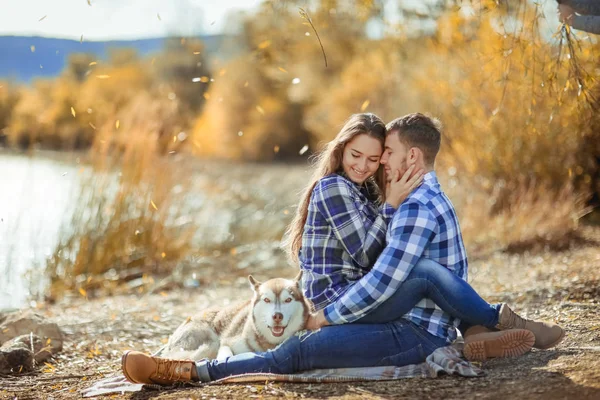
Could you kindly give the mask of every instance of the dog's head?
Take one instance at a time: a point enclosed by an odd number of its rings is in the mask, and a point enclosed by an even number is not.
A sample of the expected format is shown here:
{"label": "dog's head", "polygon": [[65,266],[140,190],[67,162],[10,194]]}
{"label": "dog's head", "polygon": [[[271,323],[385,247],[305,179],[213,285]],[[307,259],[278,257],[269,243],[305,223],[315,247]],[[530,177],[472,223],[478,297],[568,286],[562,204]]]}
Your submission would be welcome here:
{"label": "dog's head", "polygon": [[269,343],[278,344],[299,331],[304,329],[310,310],[310,306],[303,294],[300,285],[302,270],[293,280],[279,278],[271,279],[263,283],[256,280],[251,276],[248,277],[254,292],[253,307],[253,319],[257,330]]}

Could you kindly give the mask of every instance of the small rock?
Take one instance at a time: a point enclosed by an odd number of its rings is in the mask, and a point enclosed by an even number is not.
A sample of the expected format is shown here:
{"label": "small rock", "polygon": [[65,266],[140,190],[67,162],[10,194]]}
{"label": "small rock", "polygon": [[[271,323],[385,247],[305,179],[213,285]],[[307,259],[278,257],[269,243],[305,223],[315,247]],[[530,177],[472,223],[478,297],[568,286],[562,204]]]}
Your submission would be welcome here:
{"label": "small rock", "polygon": [[57,324],[48,321],[41,316],[29,310],[26,311],[19,311],[10,313],[0,314],[0,345],[10,340],[19,336],[32,334],[40,339],[44,346],[50,346],[53,355],[61,351],[63,346],[63,335]]}
{"label": "small rock", "polygon": [[[1,351],[10,352],[19,349],[23,349],[27,350],[31,353],[33,349],[33,356],[36,363],[41,363],[52,357],[52,352],[51,341],[49,344],[47,340],[44,342],[39,336],[30,334],[32,335],[22,335],[5,342],[0,348]],[[32,342],[33,339],[33,346]]]}
{"label": "small rock", "polygon": [[0,349],[0,374],[8,374],[22,372],[28,372],[32,370],[34,365],[34,358],[33,354],[30,350],[23,348],[18,348],[7,351]]}

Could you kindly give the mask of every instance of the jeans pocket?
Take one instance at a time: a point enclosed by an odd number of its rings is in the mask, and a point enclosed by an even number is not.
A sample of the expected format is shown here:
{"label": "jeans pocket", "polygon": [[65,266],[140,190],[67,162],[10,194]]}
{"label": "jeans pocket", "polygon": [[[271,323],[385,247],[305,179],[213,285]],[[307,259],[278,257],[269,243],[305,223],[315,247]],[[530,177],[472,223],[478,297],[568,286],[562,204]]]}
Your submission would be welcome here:
{"label": "jeans pocket", "polygon": [[421,344],[417,344],[416,346],[403,352],[390,356],[383,358],[378,364],[378,366],[402,366],[414,364],[418,364],[424,361],[426,357],[425,352]]}

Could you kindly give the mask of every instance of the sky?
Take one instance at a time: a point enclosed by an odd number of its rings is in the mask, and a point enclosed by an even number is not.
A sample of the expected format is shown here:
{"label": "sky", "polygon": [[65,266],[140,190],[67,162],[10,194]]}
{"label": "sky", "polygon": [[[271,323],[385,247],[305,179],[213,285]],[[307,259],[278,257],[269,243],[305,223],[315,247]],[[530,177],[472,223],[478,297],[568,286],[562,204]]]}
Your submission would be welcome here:
{"label": "sky", "polygon": [[182,35],[213,34],[222,32],[227,15],[236,10],[252,11],[262,0],[89,0],[90,6],[87,0],[0,0],[0,35],[45,36],[80,40],[81,36],[88,40],[131,39],[160,37],[168,35]]}
{"label": "sky", "polygon": [[[0,0],[0,35],[43,36],[80,40],[82,36],[86,40],[105,40],[151,38],[170,36],[191,36],[229,32],[236,27],[226,25],[228,14],[240,11],[252,12],[262,0]],[[550,37],[558,24],[555,14],[556,3],[552,0],[541,1],[551,26]],[[391,22],[398,21],[398,15],[394,12],[396,1],[383,1],[386,5],[386,18]],[[424,3],[437,1],[435,0],[401,0],[405,7],[426,9]]]}

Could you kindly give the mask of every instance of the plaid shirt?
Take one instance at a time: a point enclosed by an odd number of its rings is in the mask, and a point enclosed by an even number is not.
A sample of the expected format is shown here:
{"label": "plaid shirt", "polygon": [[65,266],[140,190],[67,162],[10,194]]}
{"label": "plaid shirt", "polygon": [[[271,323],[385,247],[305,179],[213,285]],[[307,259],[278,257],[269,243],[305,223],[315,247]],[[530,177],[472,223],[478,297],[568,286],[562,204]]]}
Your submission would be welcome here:
{"label": "plaid shirt", "polygon": [[[333,303],[324,309],[326,319],[333,324],[338,324],[356,321],[385,301],[394,293],[409,274],[413,266],[423,257],[440,263],[462,279],[467,280],[467,258],[457,218],[451,202],[441,190],[434,171],[425,175],[423,184],[408,197],[395,214],[387,233],[388,244],[370,272],[353,285]],[[447,339],[449,343],[456,339],[456,328],[461,321],[444,312],[430,299],[422,299],[404,318],[422,327],[432,334]]]}
{"label": "plaid shirt", "polygon": [[336,299],[348,289],[352,283],[358,280],[367,273],[385,246],[385,238],[388,225],[395,211],[393,207],[387,203],[378,208],[372,200],[374,194],[369,192],[369,187],[364,185],[359,186],[348,179],[342,174],[331,174],[319,180],[313,190],[308,208],[307,220],[304,229],[299,257],[303,275],[303,285],[305,296],[313,302],[317,311]]}

